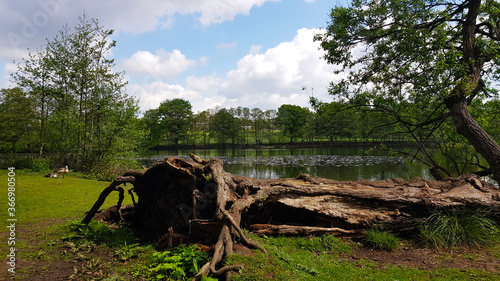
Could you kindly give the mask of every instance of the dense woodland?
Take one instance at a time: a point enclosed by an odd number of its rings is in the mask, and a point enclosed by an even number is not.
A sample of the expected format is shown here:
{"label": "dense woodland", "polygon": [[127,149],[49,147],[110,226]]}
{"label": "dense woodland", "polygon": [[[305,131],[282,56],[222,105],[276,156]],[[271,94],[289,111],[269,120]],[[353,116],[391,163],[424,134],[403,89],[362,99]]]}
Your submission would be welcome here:
{"label": "dense woodland", "polygon": [[[124,73],[111,69],[116,65],[107,55],[117,43],[110,38],[114,31],[103,28],[96,19],[87,19],[85,13],[75,28],[64,26],[53,39],[48,39],[45,48],[30,53],[11,76],[17,87],[0,91],[0,151],[4,153],[30,153],[52,165],[70,164],[76,170],[90,172],[114,165],[118,159],[131,159],[138,150],[161,146],[256,145],[314,142],[322,143],[370,141],[380,143],[387,141],[404,141],[416,145],[418,152],[409,158],[413,161],[421,161],[433,168],[437,177],[458,175],[467,170],[477,170],[479,174],[489,174],[497,170],[500,133],[499,119],[500,107],[495,81],[498,70],[498,35],[490,21],[498,18],[498,2],[465,1],[459,5],[443,4],[443,12],[418,1],[394,6],[373,2],[372,10],[363,8],[366,2],[352,2],[352,7],[331,9],[331,20],[325,32],[315,38],[326,52],[325,59],[332,64],[342,65],[347,78],[332,82],[330,89],[331,101],[319,101],[304,86],[303,93],[310,96],[309,108],[286,104],[276,109],[246,108],[216,108],[194,113],[188,100],[169,98],[153,109],[142,112],[133,93],[126,92]],[[353,51],[361,42],[372,50],[359,57],[352,56]],[[386,24],[386,14],[393,13],[394,23]],[[477,24],[476,30],[468,33],[465,26]],[[447,25],[447,20],[459,23],[463,28]]]}

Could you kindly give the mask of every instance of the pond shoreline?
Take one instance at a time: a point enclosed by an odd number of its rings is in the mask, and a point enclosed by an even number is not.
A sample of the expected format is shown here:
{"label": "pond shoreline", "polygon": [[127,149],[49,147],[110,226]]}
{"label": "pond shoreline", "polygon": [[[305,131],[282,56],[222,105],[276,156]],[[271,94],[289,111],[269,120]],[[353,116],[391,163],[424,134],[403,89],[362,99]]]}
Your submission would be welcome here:
{"label": "pond shoreline", "polygon": [[257,149],[294,148],[317,148],[340,147],[374,147],[384,145],[382,146],[397,147],[414,147],[418,146],[418,143],[407,141],[368,141],[360,142],[338,141],[334,141],[332,142],[309,142],[287,143],[259,144],[220,144],[198,145],[160,145],[147,149],[153,151],[171,150],[180,149],[236,149],[244,149],[253,148]]}

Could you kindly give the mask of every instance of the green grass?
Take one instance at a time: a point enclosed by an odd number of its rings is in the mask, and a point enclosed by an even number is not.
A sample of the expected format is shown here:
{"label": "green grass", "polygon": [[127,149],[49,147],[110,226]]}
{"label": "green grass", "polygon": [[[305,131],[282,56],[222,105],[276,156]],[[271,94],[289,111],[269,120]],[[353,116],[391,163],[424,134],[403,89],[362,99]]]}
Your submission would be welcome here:
{"label": "green grass", "polygon": [[399,247],[400,242],[401,244],[401,240],[393,234],[389,232],[378,229],[370,229],[366,235],[365,242],[367,245],[369,247],[380,250],[392,251]]}
{"label": "green grass", "polygon": [[[15,217],[19,225],[55,219],[71,219],[79,217],[83,218],[84,212],[89,211],[101,192],[110,182],[88,180],[71,176],[71,172],[63,179],[44,177],[44,173],[26,172],[19,170],[15,170],[15,180],[16,184],[15,197]],[[101,208],[105,208],[116,205],[118,199],[118,193],[111,193]],[[0,170],[0,182],[7,186],[8,170]],[[7,210],[7,199],[0,200],[0,209]],[[6,221],[7,217],[7,213],[3,211],[0,214],[0,221]],[[132,204],[130,197],[126,196],[123,204]]]}
{"label": "green grass", "polygon": [[[228,264],[245,264],[244,268],[233,275],[231,280],[253,280],[344,280],[348,281],[353,280],[498,280],[499,274],[475,270],[452,269],[424,270],[395,265],[380,266],[372,261],[364,259],[353,261],[348,258],[356,244],[352,242],[345,242],[332,236],[328,236],[309,238],[293,238],[277,237],[261,238],[251,235],[252,239],[256,240],[270,252],[268,256],[258,251],[254,251],[254,255],[246,256],[235,254],[229,258]],[[329,241],[326,248],[324,241]]]}
{"label": "green grass", "polygon": [[486,217],[486,213],[479,210],[475,211],[463,210],[452,210],[450,211],[434,213],[421,224],[419,228],[419,237],[426,246],[437,248],[441,247],[472,246],[477,246],[500,241],[500,227],[493,221]]}

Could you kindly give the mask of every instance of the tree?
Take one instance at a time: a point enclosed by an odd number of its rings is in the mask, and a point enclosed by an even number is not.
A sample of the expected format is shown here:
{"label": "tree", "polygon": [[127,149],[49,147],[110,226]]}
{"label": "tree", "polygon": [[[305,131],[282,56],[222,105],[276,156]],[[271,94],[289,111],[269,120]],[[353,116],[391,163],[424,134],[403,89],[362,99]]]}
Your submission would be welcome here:
{"label": "tree", "polygon": [[150,138],[154,144],[158,145],[162,139],[176,146],[182,138],[186,137],[191,125],[193,116],[191,102],[178,98],[175,99],[163,101],[158,108],[153,110],[148,110],[145,115],[146,123],[150,130]]}
{"label": "tree", "polygon": [[353,132],[357,129],[353,126],[357,122],[356,114],[353,114],[352,110],[346,110],[344,103],[334,102],[329,103],[317,103],[315,123],[316,131],[318,136],[326,136],[331,141],[338,138],[347,137],[349,138],[353,136]]}
{"label": "tree", "polygon": [[310,112],[307,108],[303,108],[299,106],[295,105],[290,105],[284,104],[278,109],[277,116],[278,122],[282,125],[283,129],[283,134],[290,138],[290,142],[293,143],[294,138],[302,137],[306,133],[305,126],[309,119]]}
{"label": "tree", "polygon": [[2,89],[0,92],[0,151],[30,151],[36,147],[38,141],[37,134],[38,132],[35,111],[35,102],[30,98],[19,88],[14,88],[12,89]]}
{"label": "tree", "polygon": [[273,109],[269,110],[264,111],[264,127],[267,132],[267,136],[268,142],[270,144],[274,142],[274,132],[276,129],[276,121],[277,111]]}
{"label": "tree", "polygon": [[[469,106],[473,99],[497,95],[489,86],[499,75],[500,53],[500,26],[497,24],[500,18],[500,3],[492,0],[481,1],[477,0],[447,1],[438,0],[426,1],[393,0],[389,1],[367,0],[357,0],[352,2],[350,7],[337,7],[332,9],[328,26],[324,34],[319,34],[314,38],[320,41],[322,48],[326,51],[325,58],[330,64],[338,64],[350,70],[348,79],[332,85],[332,93],[365,103],[385,111],[405,126],[410,133],[423,132],[421,128],[427,128],[427,138],[448,118],[452,120],[456,131],[463,136],[487,162],[495,180],[500,183],[500,146],[479,124],[469,112]],[[416,116],[408,115],[409,110],[404,105],[409,102],[417,107]]]}
{"label": "tree", "polygon": [[210,143],[209,132],[210,116],[209,112],[205,110],[196,114],[193,119],[192,128],[191,130],[194,136],[194,139],[193,144],[197,143],[196,139],[200,139],[200,143],[206,145]]}
{"label": "tree", "polygon": [[255,141],[256,144],[261,144],[263,141],[263,128],[265,124],[264,116],[264,112],[261,109],[257,108],[253,108],[251,111],[250,116],[254,133]]}
{"label": "tree", "polygon": [[240,129],[239,120],[230,113],[227,109],[223,108],[216,113],[211,117],[210,124],[210,129],[211,133],[217,140],[219,144],[226,144],[229,140],[233,144],[235,144],[238,138],[239,133]]}
{"label": "tree", "polygon": [[74,168],[89,172],[99,166],[107,165],[119,153],[130,151],[136,146],[136,141],[140,132],[136,126],[137,102],[124,92],[125,81],[122,72],[113,71],[114,61],[108,58],[111,50],[117,43],[110,38],[114,31],[105,29],[95,19],[89,20],[84,13],[79,23],[73,30],[66,26],[51,40],[47,40],[47,45],[43,51],[32,53],[25,59],[23,64],[19,64],[17,72],[12,75],[14,80],[35,102],[39,125],[39,151],[41,157],[46,148],[50,151],[57,152],[59,162],[71,161]]}

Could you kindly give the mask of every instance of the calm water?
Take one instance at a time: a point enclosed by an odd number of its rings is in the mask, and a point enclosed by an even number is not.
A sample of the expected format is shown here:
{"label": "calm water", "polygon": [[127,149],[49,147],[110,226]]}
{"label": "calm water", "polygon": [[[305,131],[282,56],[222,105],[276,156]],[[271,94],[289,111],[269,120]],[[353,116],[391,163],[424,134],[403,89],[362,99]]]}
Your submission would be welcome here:
{"label": "calm water", "polygon": [[189,153],[193,153],[203,158],[221,158],[224,163],[224,170],[233,174],[264,179],[270,179],[294,177],[302,173],[307,173],[314,176],[340,180],[349,180],[366,179],[373,180],[394,178],[398,177],[407,179],[419,176],[429,177],[427,166],[417,163],[410,163],[402,157],[391,157],[390,151],[382,150],[374,150],[357,147],[341,147],[337,148],[280,149],[217,149],[195,150],[174,150],[149,152],[138,160],[147,165],[167,156],[179,156],[188,158]]}

